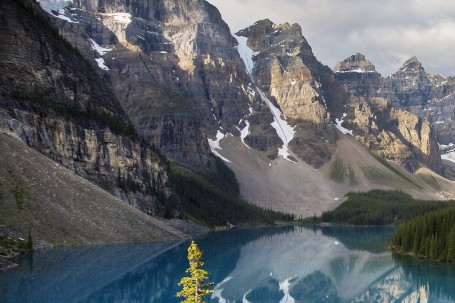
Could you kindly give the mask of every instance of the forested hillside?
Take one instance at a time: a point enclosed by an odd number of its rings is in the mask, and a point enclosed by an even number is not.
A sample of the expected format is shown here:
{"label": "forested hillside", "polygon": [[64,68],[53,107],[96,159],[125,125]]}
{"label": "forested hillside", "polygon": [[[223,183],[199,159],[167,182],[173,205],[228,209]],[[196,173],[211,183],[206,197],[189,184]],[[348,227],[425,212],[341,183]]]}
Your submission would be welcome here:
{"label": "forested hillside", "polygon": [[455,262],[455,206],[448,209],[440,210],[423,215],[401,225],[393,237],[391,243],[392,250],[402,253],[408,253],[420,257],[429,258],[432,260],[440,261]]}
{"label": "forested hillside", "polygon": [[392,191],[374,190],[366,193],[349,193],[346,195],[348,199],[334,210],[322,213],[321,217],[305,220],[308,222],[322,223],[320,222],[357,225],[384,225],[395,224],[403,222],[432,211],[453,206],[455,207],[455,201],[435,201],[417,200],[409,195],[399,191]]}

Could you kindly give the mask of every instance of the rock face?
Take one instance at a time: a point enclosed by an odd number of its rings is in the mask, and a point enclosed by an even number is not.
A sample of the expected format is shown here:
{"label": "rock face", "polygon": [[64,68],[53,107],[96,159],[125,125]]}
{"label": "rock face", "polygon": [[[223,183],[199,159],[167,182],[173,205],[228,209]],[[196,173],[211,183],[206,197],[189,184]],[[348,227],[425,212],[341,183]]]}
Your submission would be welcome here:
{"label": "rock face", "polygon": [[[246,90],[248,79],[236,48],[237,43],[217,9],[204,0],[178,1],[107,1],[79,0],[73,2],[73,6],[62,11],[72,22],[56,19],[66,38],[96,66],[94,59],[103,59],[105,64],[98,70],[112,84],[112,88],[138,130],[145,138],[163,151],[168,158],[198,168],[208,166],[210,150],[207,140],[207,134],[214,136],[220,128],[230,132],[239,133],[234,126],[248,111],[248,94]],[[99,45],[109,51],[99,51]]]}
{"label": "rock face", "polygon": [[339,63],[334,69],[336,77],[352,95],[356,96],[357,104],[352,104],[355,114],[348,115],[353,126],[365,132],[365,136],[359,139],[372,150],[376,150],[380,155],[405,167],[412,172],[422,165],[426,165],[438,173],[442,173],[442,165],[437,143],[437,133],[432,130],[435,126],[429,116],[422,113],[421,107],[428,103],[428,98],[431,94],[431,84],[436,78],[428,75],[415,57],[407,60],[397,73],[387,78],[383,78],[380,74],[376,72],[374,66],[362,55],[358,53]]}
{"label": "rock face", "polygon": [[[253,57],[254,67],[252,71],[252,77],[258,90],[263,91],[281,110],[285,118],[294,128],[295,133],[290,145],[292,152],[306,162],[318,167],[325,163],[331,156],[336,138],[335,131],[331,123],[331,111],[337,116],[345,103],[348,96],[336,82],[330,69],[320,63],[313,54],[310,46],[303,36],[301,27],[296,24],[275,24],[267,19],[257,22],[252,26],[238,32],[237,35],[247,37],[249,47],[256,53]],[[254,123],[254,115],[252,115],[253,130],[259,126]]]}
{"label": "rock face", "polygon": [[357,53],[337,64],[333,70],[334,70],[336,77],[339,80],[344,84],[346,89],[353,95],[358,96],[363,96],[367,98],[375,97],[375,93],[379,88],[382,82],[382,77],[376,70],[374,65],[366,59],[364,55]]}
{"label": "rock face", "polygon": [[[82,176],[98,184],[127,202],[150,214],[156,212],[158,196],[163,197],[168,194],[166,166],[158,155],[146,144],[140,140],[117,99],[109,90],[90,65],[67,43],[60,37],[58,31],[52,27],[48,17],[34,1],[6,1],[1,3],[1,10],[9,12],[9,18],[2,18],[0,35],[3,42],[0,48],[0,101],[0,131],[15,136],[37,150]],[[10,45],[18,46],[11,49]]]}

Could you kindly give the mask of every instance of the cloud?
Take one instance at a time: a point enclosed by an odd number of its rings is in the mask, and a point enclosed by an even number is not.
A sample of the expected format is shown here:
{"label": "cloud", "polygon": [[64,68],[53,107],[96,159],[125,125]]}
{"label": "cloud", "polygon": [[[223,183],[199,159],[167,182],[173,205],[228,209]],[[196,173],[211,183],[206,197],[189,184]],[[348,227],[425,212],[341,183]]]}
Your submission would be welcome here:
{"label": "cloud", "polygon": [[225,20],[233,31],[244,28],[261,19],[268,18],[277,23],[287,22],[298,23],[302,26],[304,35],[310,43],[317,58],[323,63],[332,67],[338,62],[357,52],[363,53],[377,68],[384,75],[388,75],[396,71],[403,62],[410,56],[416,55],[428,72],[445,75],[455,75],[455,59],[451,54],[455,48],[455,2],[443,0],[404,0],[400,1],[392,0],[374,1],[352,0],[207,0],[220,10]]}

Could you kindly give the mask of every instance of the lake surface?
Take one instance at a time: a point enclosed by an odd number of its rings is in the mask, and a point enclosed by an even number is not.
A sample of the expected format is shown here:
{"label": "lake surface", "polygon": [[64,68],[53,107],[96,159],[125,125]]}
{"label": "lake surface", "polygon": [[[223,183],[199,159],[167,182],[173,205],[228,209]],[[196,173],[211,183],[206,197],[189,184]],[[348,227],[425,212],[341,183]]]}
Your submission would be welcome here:
{"label": "lake surface", "polygon": [[[392,228],[316,227],[312,228],[292,227],[241,229],[211,233],[195,239],[204,253],[205,268],[210,272],[210,280],[216,283],[215,292],[209,302],[225,303],[230,302],[249,303],[338,302],[455,302],[455,265],[440,264],[393,255],[385,248],[393,232]],[[181,289],[177,285],[188,266],[186,257],[189,241],[155,244],[113,245],[54,250],[22,258],[19,268],[0,274],[0,302],[56,302],[60,303],[79,302],[151,302],[168,303],[181,302],[174,294]]]}

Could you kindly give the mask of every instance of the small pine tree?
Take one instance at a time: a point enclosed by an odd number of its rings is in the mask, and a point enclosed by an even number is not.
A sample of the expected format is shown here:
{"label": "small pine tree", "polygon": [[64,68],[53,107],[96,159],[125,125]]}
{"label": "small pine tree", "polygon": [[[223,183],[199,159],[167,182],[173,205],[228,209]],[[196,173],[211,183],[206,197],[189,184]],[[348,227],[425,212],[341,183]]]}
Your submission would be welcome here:
{"label": "small pine tree", "polygon": [[178,285],[183,287],[182,291],[178,292],[176,296],[187,298],[180,303],[207,303],[203,299],[203,297],[213,292],[214,291],[208,288],[214,285],[210,283],[205,282],[208,278],[209,273],[201,268],[204,264],[202,261],[202,252],[193,240],[188,250],[188,258],[190,267],[185,271],[191,276],[182,278]]}

